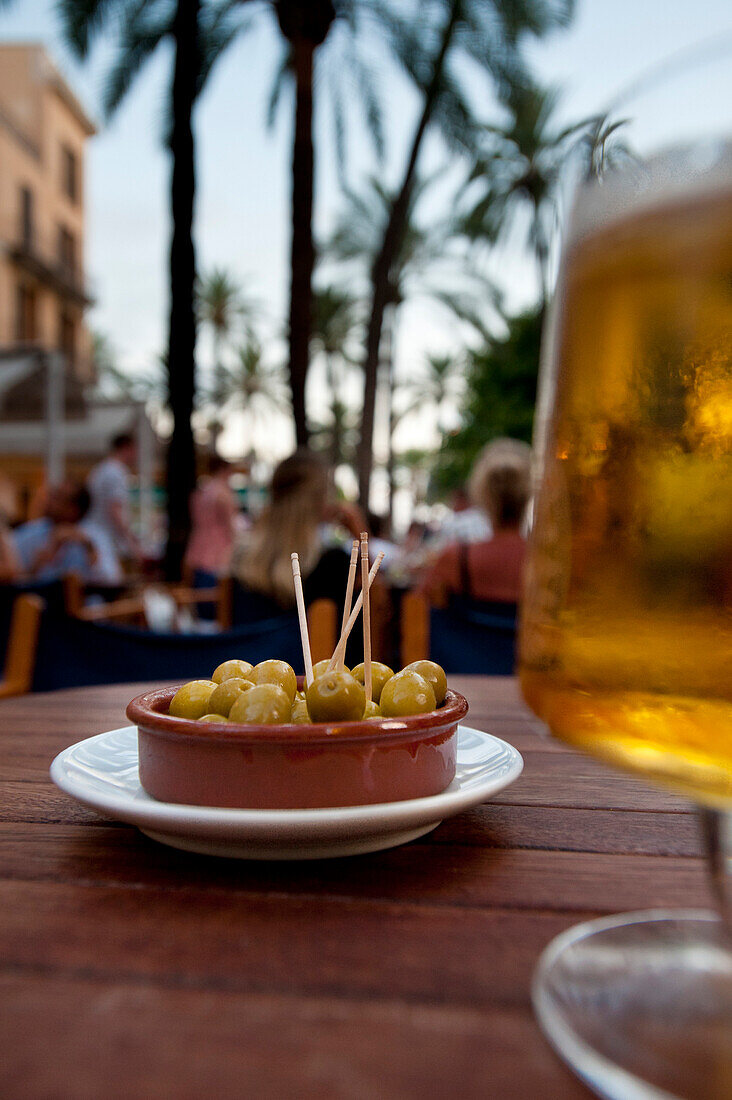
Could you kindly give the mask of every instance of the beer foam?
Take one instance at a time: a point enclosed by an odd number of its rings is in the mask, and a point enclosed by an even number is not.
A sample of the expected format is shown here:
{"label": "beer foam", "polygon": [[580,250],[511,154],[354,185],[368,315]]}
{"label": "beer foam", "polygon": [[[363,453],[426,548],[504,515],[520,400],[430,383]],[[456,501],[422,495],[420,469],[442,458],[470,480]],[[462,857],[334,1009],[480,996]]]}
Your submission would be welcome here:
{"label": "beer foam", "polygon": [[565,246],[570,247],[615,225],[644,214],[684,204],[722,197],[727,192],[732,198],[732,140],[710,140],[701,143],[684,145],[664,151],[647,160],[635,160],[616,170],[609,171],[603,178],[581,185],[576,193]]}

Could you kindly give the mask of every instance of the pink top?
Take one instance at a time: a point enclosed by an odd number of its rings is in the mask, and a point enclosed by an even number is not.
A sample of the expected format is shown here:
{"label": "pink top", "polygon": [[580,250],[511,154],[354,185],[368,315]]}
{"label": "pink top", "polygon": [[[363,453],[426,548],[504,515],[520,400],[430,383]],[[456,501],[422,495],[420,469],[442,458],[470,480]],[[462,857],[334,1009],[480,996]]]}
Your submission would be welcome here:
{"label": "pink top", "polygon": [[228,486],[212,478],[196,489],[191,500],[192,529],[184,561],[188,567],[220,575],[228,571],[233,547],[234,535],[234,521],[237,510],[234,496]]}
{"label": "pink top", "polygon": [[[479,600],[516,602],[520,599],[523,567],[526,549],[525,539],[516,531],[501,531],[488,541],[470,544],[462,548],[456,543],[445,548],[423,578],[420,589],[432,603],[442,604],[451,593],[461,593]],[[461,552],[467,552],[467,563],[470,591],[464,593],[460,558]]]}

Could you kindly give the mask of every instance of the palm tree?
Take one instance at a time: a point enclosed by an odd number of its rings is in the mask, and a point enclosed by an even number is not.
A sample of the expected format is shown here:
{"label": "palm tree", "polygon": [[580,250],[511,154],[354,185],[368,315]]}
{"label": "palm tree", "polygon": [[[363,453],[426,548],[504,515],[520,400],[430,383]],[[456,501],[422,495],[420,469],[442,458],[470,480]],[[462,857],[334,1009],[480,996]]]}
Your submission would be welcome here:
{"label": "palm tree", "polygon": [[418,162],[425,136],[434,123],[453,151],[464,152],[472,147],[475,127],[469,101],[462,87],[459,60],[468,58],[502,87],[516,80],[521,70],[520,46],[525,35],[542,36],[555,27],[567,25],[573,12],[573,0],[524,0],[518,4],[509,0],[423,0],[419,7],[416,24],[389,5],[382,5],[382,15],[390,27],[392,49],[421,96],[421,108],[411,141],[400,186],[396,189],[383,235],[371,269],[371,303],[364,358],[364,395],[362,428],[359,450],[359,493],[362,506],[368,506],[371,473],[375,401],[382,329],[390,295],[390,273],[395,256],[399,253],[407,221]]}
{"label": "palm tree", "polygon": [[213,336],[213,383],[210,394],[214,411],[209,424],[215,449],[216,439],[221,430],[221,407],[226,395],[226,377],[222,360],[223,346],[231,338],[236,321],[243,321],[246,334],[252,336],[252,324],[256,311],[256,305],[251,301],[245,299],[240,286],[228,272],[221,268],[214,268],[204,277],[200,279],[197,288],[198,314],[200,321],[208,325]]}
{"label": "palm tree", "polygon": [[290,276],[289,337],[289,368],[297,446],[308,444],[308,436],[305,405],[305,386],[309,362],[309,349],[312,319],[312,281],[315,259],[312,227],[314,180],[313,111],[313,66],[315,51],[324,41],[336,17],[336,11],[332,0],[310,0],[305,5],[299,0],[275,0],[275,11],[281,32],[289,46],[290,66],[295,85],[295,119],[293,132]]}
{"label": "palm tree", "polygon": [[167,360],[169,403],[174,425],[167,456],[168,533],[166,574],[178,577],[190,527],[189,499],[196,480],[195,455],[191,418],[194,406],[196,326],[195,297],[195,252],[192,233],[195,193],[195,161],[192,119],[194,107],[214,64],[239,30],[238,17],[228,0],[176,0],[173,4],[160,0],[57,0],[67,43],[79,58],[85,58],[100,33],[111,24],[118,37],[117,55],[108,75],[104,97],[105,115],[111,116],[124,99],[138,73],[164,40],[173,43],[173,72],[168,105],[167,142],[172,161],[170,195],[173,226],[169,258],[170,309]]}
{"label": "palm tree", "polygon": [[360,323],[357,298],[349,292],[329,285],[314,291],[314,316],[311,346],[315,354],[323,356],[329,395],[329,423],[316,427],[317,447],[327,451],[332,467],[342,463],[350,449],[345,446],[345,435],[351,433],[351,410],[344,400],[343,387],[347,367],[354,362],[349,345]]}
{"label": "palm tree", "polygon": [[262,346],[254,334],[250,333],[242,344],[234,350],[234,367],[222,367],[222,405],[229,409],[243,411],[249,422],[249,438],[253,440],[255,422],[275,412],[284,412],[290,410],[282,368],[268,365],[265,361]]}
{"label": "palm tree", "polygon": [[[470,176],[468,189],[479,193],[458,222],[459,228],[470,240],[496,244],[510,232],[522,215],[527,214],[527,241],[537,264],[541,304],[547,303],[550,287],[549,267],[550,247],[557,228],[559,184],[568,163],[577,150],[576,134],[580,131],[587,132],[593,120],[585,120],[557,130],[553,124],[558,98],[557,90],[539,87],[532,82],[511,86],[503,99],[503,105],[509,112],[506,124],[485,126],[481,138],[481,147]],[[591,164],[602,137],[599,129],[587,155]]]}
{"label": "palm tree", "polygon": [[425,368],[421,373],[394,387],[390,411],[389,452],[387,462],[388,484],[388,513],[390,521],[393,513],[396,471],[399,461],[394,445],[396,430],[403,420],[426,408],[432,408],[436,415],[436,426],[441,438],[441,445],[448,434],[448,427],[442,415],[445,410],[461,405],[465,390],[465,364],[463,355],[431,355],[426,356],[424,364]]}
{"label": "palm tree", "polygon": [[[312,284],[315,261],[313,231],[314,161],[313,130],[316,54],[328,37],[334,38],[340,26],[345,33],[336,37],[344,41],[344,57],[340,75],[346,71],[356,82],[362,107],[378,154],[383,150],[379,107],[368,75],[354,46],[360,27],[361,10],[377,9],[379,0],[269,0],[285,43],[284,55],[277,72],[270,100],[268,119],[273,122],[283,86],[289,76],[294,85],[295,115],[293,131],[290,278],[290,294],[288,328],[289,350],[289,374],[297,445],[306,445],[308,440],[305,394],[314,308]],[[338,159],[344,156],[346,123],[342,104],[331,69],[330,90],[333,98]]]}
{"label": "palm tree", "polygon": [[437,431],[444,437],[448,429],[443,413],[459,404],[465,389],[465,364],[463,355],[428,354],[425,359],[424,364],[425,369],[418,375],[400,386],[400,393],[409,399],[402,415],[410,414],[430,407],[435,411]]}
{"label": "palm tree", "polygon": [[[454,251],[453,221],[421,223],[417,217],[418,207],[437,179],[437,174],[427,179],[417,178],[411,192],[408,212],[399,250],[392,259],[380,347],[380,383],[384,391],[389,441],[386,465],[388,481],[388,515],[390,520],[394,488],[393,479],[395,469],[393,445],[394,432],[406,413],[404,409],[397,411],[394,401],[395,379],[393,355],[399,314],[405,303],[420,298],[438,303],[455,317],[469,324],[482,338],[486,337],[485,315],[499,304],[496,288],[467,264],[464,256]],[[371,178],[361,191],[344,188],[345,201],[333,233],[325,248],[325,255],[342,264],[369,270],[378,251],[394,196],[377,178]]]}
{"label": "palm tree", "polygon": [[330,467],[335,470],[338,466],[353,463],[358,433],[358,414],[356,409],[336,397],[331,402],[325,420],[313,423],[311,429],[311,443],[314,448],[326,454]]}
{"label": "palm tree", "polygon": [[236,322],[243,320],[246,332],[250,332],[256,309],[254,303],[245,299],[240,286],[228,271],[222,268],[214,268],[200,279],[197,286],[198,315],[201,322],[209,326],[213,338],[214,398],[219,388],[223,377],[222,353],[224,345],[231,338]]}
{"label": "palm tree", "polygon": [[581,134],[577,144],[580,155],[584,163],[584,171],[585,179],[602,178],[606,171],[633,160],[634,155],[630,147],[618,132],[631,121],[627,118],[611,121],[609,114],[601,114],[588,120],[586,127]]}
{"label": "palm tree", "polygon": [[159,409],[163,407],[167,399],[164,362],[158,359],[152,368],[144,371],[125,371],[118,364],[116,352],[107,336],[99,332],[92,332],[92,352],[94,364],[96,386],[101,395],[116,398],[124,398],[152,404]]}

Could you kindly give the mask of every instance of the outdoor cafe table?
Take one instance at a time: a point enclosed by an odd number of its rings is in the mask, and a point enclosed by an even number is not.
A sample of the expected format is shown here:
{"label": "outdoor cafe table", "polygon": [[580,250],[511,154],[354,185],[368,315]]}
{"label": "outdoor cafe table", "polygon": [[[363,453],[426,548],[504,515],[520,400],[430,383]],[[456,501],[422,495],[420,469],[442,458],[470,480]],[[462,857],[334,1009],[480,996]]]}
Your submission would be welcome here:
{"label": "outdoor cafe table", "polygon": [[541,950],[556,934],[584,918],[640,907],[711,905],[692,808],[673,795],[616,773],[545,738],[510,678],[454,677],[451,683],[470,700],[469,724],[511,741],[526,759],[522,777],[492,801],[454,818],[414,843],[372,855],[316,862],[258,863],[192,855],[157,844],[130,826],[103,820],[54,788],[47,774],[51,759],[66,745],[124,724],[124,707],[142,685],[116,686],[28,696],[0,702],[1,837],[0,906],[0,1096],[16,1098],[204,1097],[393,1098],[578,1098],[590,1095],[551,1052],[533,1019],[529,993],[531,975]]}

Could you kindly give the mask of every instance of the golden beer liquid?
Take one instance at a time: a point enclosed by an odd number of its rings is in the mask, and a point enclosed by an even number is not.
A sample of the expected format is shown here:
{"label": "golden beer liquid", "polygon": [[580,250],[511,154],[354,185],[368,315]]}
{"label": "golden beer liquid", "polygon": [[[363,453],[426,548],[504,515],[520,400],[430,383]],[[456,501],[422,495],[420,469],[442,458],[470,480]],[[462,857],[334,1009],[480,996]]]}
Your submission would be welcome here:
{"label": "golden beer liquid", "polygon": [[577,747],[681,788],[703,804],[729,807],[732,802],[732,192],[656,208],[586,236],[568,251],[554,352],[556,390],[553,417],[547,427],[543,481],[536,502],[520,643],[520,678],[525,699],[556,735]]}

